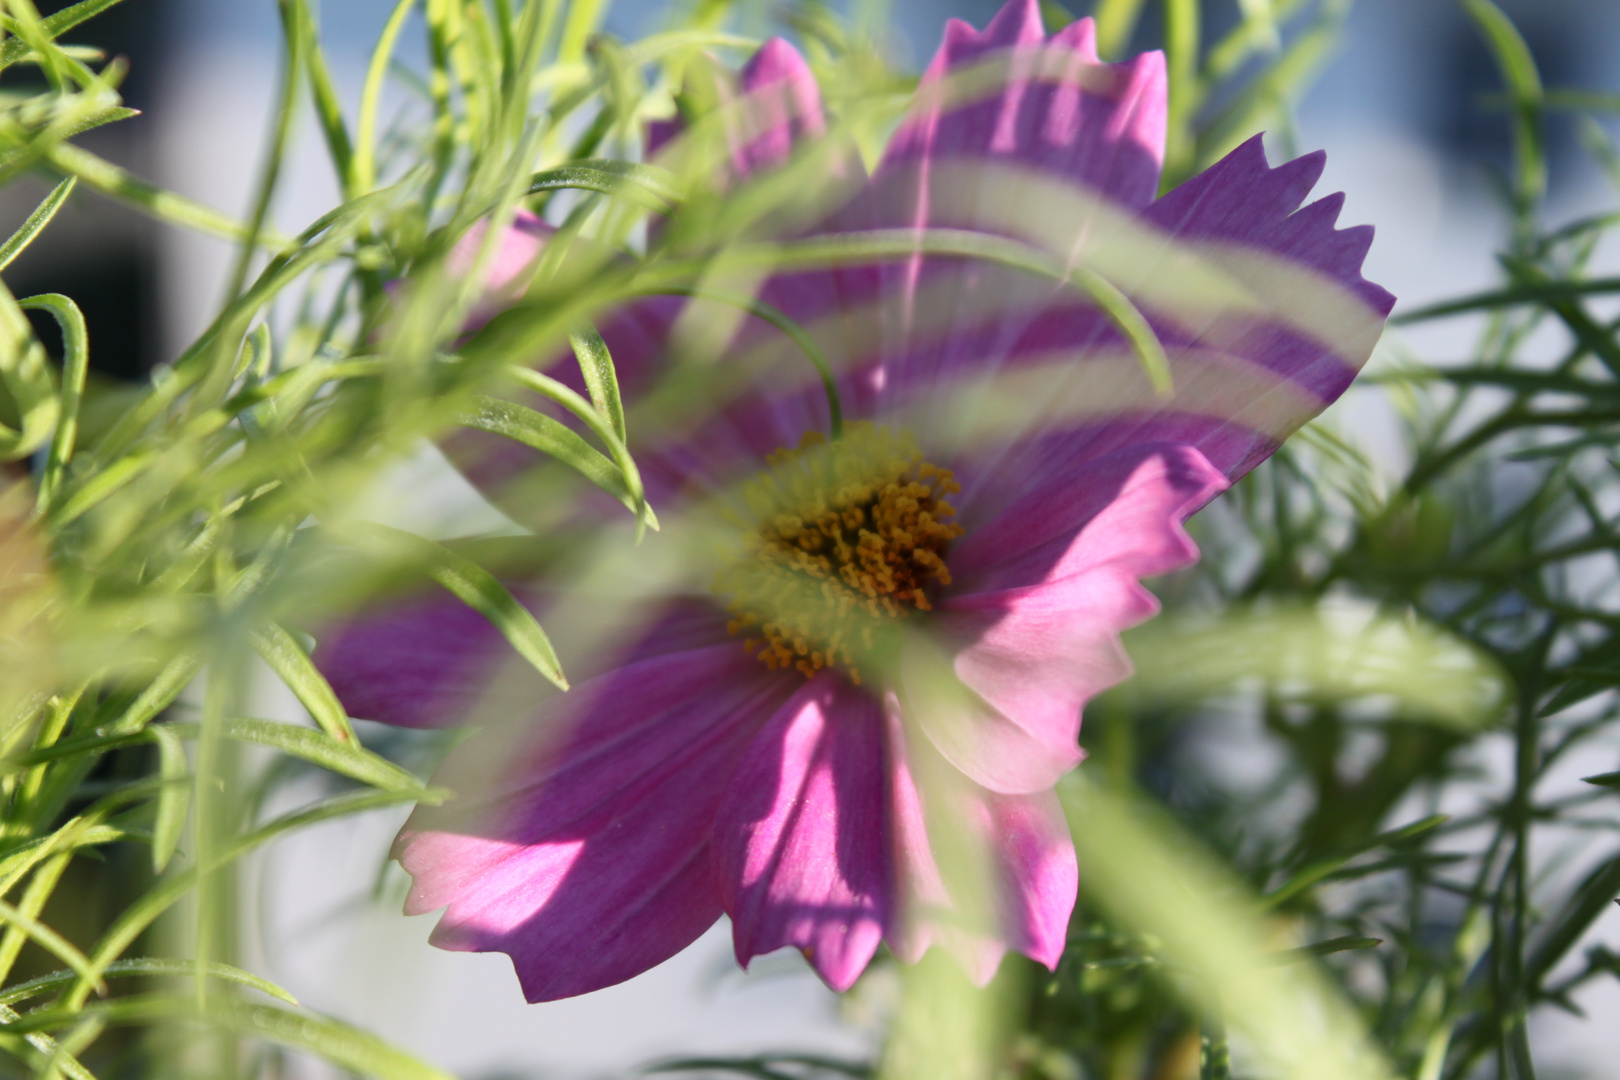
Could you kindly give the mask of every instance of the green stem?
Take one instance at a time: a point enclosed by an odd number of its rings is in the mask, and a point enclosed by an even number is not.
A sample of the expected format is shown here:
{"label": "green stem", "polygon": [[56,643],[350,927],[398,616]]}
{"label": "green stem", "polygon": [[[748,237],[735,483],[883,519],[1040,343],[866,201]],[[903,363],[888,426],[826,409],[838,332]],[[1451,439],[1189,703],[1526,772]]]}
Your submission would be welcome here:
{"label": "green stem", "polygon": [[269,231],[256,238],[248,228],[211,208],[138,179],[119,167],[72,144],[62,143],[45,150],[44,158],[65,175],[74,176],[112,198],[130,205],[158,220],[237,242],[248,242],[251,238],[266,246],[279,248],[287,243],[286,238]]}
{"label": "green stem", "polygon": [[296,34],[286,34],[280,93],[275,122],[266,152],[266,159],[257,184],[251,216],[224,297],[224,304],[229,305],[238,297],[246,280],[273,198],[297,106],[302,58],[303,36]]}
{"label": "green stem", "polygon": [[87,377],[88,363],[88,341],[85,321],[77,305],[68,297],[53,293],[30,297],[19,301],[21,308],[48,311],[56,320],[62,331],[64,344],[63,371],[59,415],[40,482],[36,513],[45,513],[59,488],[67,464],[75,449],[79,409]]}
{"label": "green stem", "polygon": [[363,90],[357,125],[352,170],[356,195],[368,193],[375,185],[375,137],[376,120],[384,79],[402,28],[416,0],[399,0],[385,27],[372,55]]}

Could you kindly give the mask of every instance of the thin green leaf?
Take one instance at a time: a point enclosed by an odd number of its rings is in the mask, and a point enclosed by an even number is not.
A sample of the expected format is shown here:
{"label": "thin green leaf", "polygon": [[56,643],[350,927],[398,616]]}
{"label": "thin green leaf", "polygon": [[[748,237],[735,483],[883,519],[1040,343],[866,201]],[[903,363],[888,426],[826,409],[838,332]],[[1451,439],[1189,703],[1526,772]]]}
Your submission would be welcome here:
{"label": "thin green leaf", "polygon": [[457,420],[464,426],[509,438],[550,456],[574,469],[594,484],[615,497],[633,513],[642,513],[642,502],[631,489],[621,468],[594,448],[571,429],[551,417],[515,403],[493,398],[481,397],[476,400],[476,411],[464,413]]}
{"label": "thin green leaf", "polygon": [[50,835],[27,842],[0,859],[0,894],[7,892],[37,865],[54,855],[103,844],[116,843],[138,838],[126,829],[97,823],[94,819],[74,818]]}
{"label": "thin green leaf", "polygon": [[[46,35],[52,39],[121,2],[121,0],[81,0],[74,4],[40,20],[39,25]],[[11,38],[0,45],[0,70],[19,61],[31,51],[30,45],[21,38]]]}
{"label": "thin green leaf", "polygon": [[345,198],[351,199],[366,193],[356,190],[353,165],[354,151],[342,110],[320,43],[315,20],[306,0],[282,0],[282,21],[286,35],[297,35],[301,40],[301,48],[319,123]]}
{"label": "thin green leaf", "polygon": [[1056,790],[1069,821],[1087,894],[1124,929],[1157,938],[1156,954],[1193,976],[1176,981],[1177,990],[1204,1016],[1224,1016],[1250,1047],[1256,1072],[1298,1080],[1392,1080],[1393,1072],[1368,1046],[1357,1015],[1339,991],[1310,964],[1268,965],[1264,960],[1276,951],[1266,943],[1271,930],[1239,884],[1160,809],[1097,785],[1079,769],[1062,779]]}
{"label": "thin green leaf", "polygon": [[0,247],[0,271],[4,270],[33,240],[51,221],[77,185],[77,178],[70,177],[61,181],[7,240]]}
{"label": "thin green leaf", "polygon": [[222,303],[228,306],[238,297],[247,278],[271,209],[297,110],[304,61],[301,52],[304,40],[298,34],[284,33],[284,54],[275,119],[271,126],[253,198],[246,235],[240,244],[236,260],[224,290]]}
{"label": "thin green leaf", "polygon": [[121,459],[87,476],[82,484],[72,488],[71,496],[52,507],[50,519],[54,527],[63,528],[139,477],[159,456],[154,449],[143,449]]}
{"label": "thin green leaf", "polygon": [[357,543],[389,552],[414,565],[494,625],[522,657],[551,682],[565,690],[569,687],[550,641],[532,614],[491,574],[466,557],[442,545],[404,531],[369,523],[348,523],[336,531]]}
{"label": "thin green leaf", "polygon": [[4,901],[0,901],[0,920],[19,930],[27,937],[65,963],[80,979],[88,982],[101,992],[105,993],[105,986],[93,970],[88,959],[80,950],[54,930]]}
{"label": "thin green leaf", "polygon": [[1097,45],[1100,56],[1106,60],[1114,60],[1122,56],[1133,35],[1145,0],[1100,0],[1093,12],[1096,23]]}
{"label": "thin green leaf", "polygon": [[594,326],[583,324],[568,336],[593,404],[609,423],[620,442],[628,442],[624,414],[613,361],[606,344]]}
{"label": "thin green leaf", "polygon": [[[384,758],[352,742],[342,742],[323,732],[296,725],[252,718],[228,718],[221,722],[221,733],[224,737],[274,748],[386,792],[412,796],[427,802],[437,801],[437,796],[415,776]],[[166,726],[190,738],[196,737],[200,731],[194,724],[174,723]]]}
{"label": "thin green leaf", "polygon": [[344,1069],[383,1080],[457,1080],[453,1075],[426,1063],[370,1034],[335,1019],[308,1013],[296,1013],[270,1005],[232,1005],[224,1015],[224,1022],[236,1030],[310,1052]]}
{"label": "thin green leaf", "polygon": [[1463,6],[1479,27],[1493,56],[1514,105],[1515,173],[1515,193],[1522,209],[1535,203],[1545,193],[1546,167],[1540,127],[1540,112],[1543,93],[1542,84],[1531,52],[1511,20],[1490,0],[1462,0]]}
{"label": "thin green leaf", "polygon": [[399,0],[376,44],[371,57],[363,89],[356,131],[356,140],[351,169],[356,194],[365,194],[372,190],[376,181],[376,121],[385,77],[406,19],[417,0]]}
{"label": "thin green leaf", "polygon": [[[1614,113],[1620,111],[1620,93],[1593,89],[1552,88],[1543,90],[1540,107],[1545,111]],[[1510,95],[1501,93],[1485,94],[1479,98],[1479,103],[1483,108],[1496,109],[1513,106],[1514,100]]]}
{"label": "thin green leaf", "polygon": [[[66,175],[76,177],[104,194],[162,221],[237,242],[244,242],[254,237],[248,227],[209,207],[180,195],[160,188],[132,175],[125,170],[77,146],[67,143],[60,143],[47,149],[44,156],[49,163]],[[267,230],[257,239],[266,246],[283,247],[288,239]]]}
{"label": "thin green leaf", "polygon": [[[134,958],[115,962],[105,968],[103,975],[108,978],[170,976],[194,976],[196,971],[195,962],[186,959],[164,958]],[[295,1006],[300,1003],[290,992],[270,981],[236,967],[218,962],[210,962],[206,967],[207,973],[221,979],[251,988]],[[9,1005],[73,983],[79,976],[72,971],[60,971],[32,979],[0,991],[0,1004]]]}
{"label": "thin green leaf", "polygon": [[252,639],[255,650],[294,694],[319,726],[332,738],[340,742],[355,744],[356,738],[345,709],[328,682],[316,667],[303,647],[286,629],[273,621],[255,628]]}
{"label": "thin green leaf", "polygon": [[1165,153],[1166,175],[1162,184],[1172,186],[1184,177],[1193,159],[1194,149],[1193,118],[1203,102],[1204,90],[1200,76],[1201,40],[1201,0],[1164,0],[1164,48],[1168,79],[1167,140]]}
{"label": "thin green leaf", "polygon": [[[1341,36],[1342,23],[1348,11],[1348,5],[1322,5],[1315,25],[1295,37],[1281,53],[1277,54],[1242,94],[1209,123],[1202,141],[1198,166],[1206,166],[1223,157],[1244,140],[1289,116],[1292,107],[1332,56]],[[1212,66],[1230,61],[1227,56],[1217,55],[1211,59]]]}
{"label": "thin green leaf", "polygon": [[1544,304],[1563,299],[1620,292],[1620,276],[1585,280],[1558,281],[1518,286],[1506,289],[1486,291],[1400,313],[1390,320],[1393,325],[1405,325],[1433,319],[1535,303]]}
{"label": "thin green leaf", "polygon": [[427,1064],[369,1034],[330,1017],[263,1004],[235,1002],[224,998],[212,999],[207,1010],[200,1015],[193,997],[152,994],[128,996],[81,1010],[57,1006],[29,1014],[6,1026],[8,1031],[29,1032],[58,1029],[78,1022],[85,1013],[112,1024],[148,1025],[170,1020],[200,1019],[241,1034],[255,1036],[310,1052],[348,1071],[380,1080],[457,1080],[452,1075]]}
{"label": "thin green leaf", "polygon": [[[73,1080],[98,1080],[72,1056],[62,1053],[62,1044],[41,1032],[33,1032],[21,1037],[0,1033],[0,1046],[10,1052],[40,1075],[50,1068],[58,1069]],[[8,1006],[0,1005],[0,1023],[11,1025],[21,1019],[20,1015]],[[100,1030],[99,1021],[91,1021],[90,1025]],[[87,1024],[81,1023],[75,1031],[82,1031]],[[22,1047],[31,1047],[35,1054],[28,1053]],[[44,1080],[55,1080],[54,1075],[47,1075]]]}
{"label": "thin green leaf", "polygon": [[568,164],[534,174],[527,189],[529,194],[565,189],[587,190],[614,196],[621,196],[654,211],[667,213],[685,197],[672,172],[655,166],[641,163],[591,160]]}
{"label": "thin green leaf", "polygon": [[559,63],[575,63],[583,58],[588,39],[597,29],[607,8],[607,0],[576,0],[568,9],[558,47],[557,58]]}
{"label": "thin green leaf", "polygon": [[43,26],[31,0],[13,0],[7,6],[9,14],[4,28],[27,43],[34,59],[54,89],[60,92],[68,91],[67,81],[69,69],[66,59]]}
{"label": "thin green leaf", "polygon": [[[140,937],[157,917],[196,888],[199,873],[196,866],[162,880],[126,908],[103,935],[90,959],[89,975],[80,977],[65,1000],[65,1008],[73,1012],[81,1009],[100,979],[100,974]],[[321,822],[414,801],[410,794],[369,789],[335,796],[276,819],[248,833],[230,838],[213,852],[206,869],[214,871],[286,833]]]}
{"label": "thin green leaf", "polygon": [[804,327],[777,308],[754,297],[706,287],[696,288],[671,288],[664,294],[690,296],[728,304],[738,307],[769,323],[790,338],[812,363],[823,386],[829,408],[829,435],[835,440],[841,437],[843,427],[841,397],[835,374],[827,357],[814,338]]}
{"label": "thin green leaf", "polygon": [[1054,34],[1076,21],[1077,16],[1065,6],[1055,0],[1040,0],[1040,8],[1043,27],[1048,35]]}
{"label": "thin green leaf", "polygon": [[1352,859],[1378,848],[1407,842],[1449,821],[1448,815],[1435,815],[1405,826],[1376,835],[1363,842],[1348,848],[1331,857],[1314,862],[1298,871],[1282,884],[1263,897],[1263,903],[1268,907],[1276,907],[1301,894],[1335,874]]}
{"label": "thin green leaf", "polygon": [[169,662],[122,714],[106,725],[104,730],[111,735],[128,734],[139,731],[173,702],[201,668],[202,660],[198,653],[184,653]]}
{"label": "thin green leaf", "polygon": [[1376,947],[1384,943],[1382,939],[1362,936],[1343,936],[1317,942],[1297,948],[1286,950],[1269,958],[1269,962],[1276,965],[1284,965],[1339,952],[1364,950]]}
{"label": "thin green leaf", "polygon": [[1243,15],[1243,26],[1247,34],[1263,49],[1275,50],[1280,44],[1276,16],[1271,0],[1238,0],[1239,7]]}
{"label": "thin green leaf", "polygon": [[[601,400],[596,404],[587,403],[574,391],[558,380],[525,366],[514,366],[508,369],[510,376],[520,384],[567,408],[606,446],[631,501],[628,505],[638,515],[638,543],[644,528],[659,529],[656,516],[646,501],[644,488],[638,468],[620,432],[623,424],[622,406],[617,405],[618,397],[616,380],[604,343],[590,363],[606,369],[586,379],[596,378],[609,384],[600,388]],[[616,428],[612,422],[614,411],[618,414],[620,424]],[[581,339],[587,350],[592,350],[591,342]],[[520,415],[516,419],[526,422],[530,417]],[[577,451],[577,445],[565,442]]]}
{"label": "thin green leaf", "polygon": [[[48,508],[75,448],[80,405],[88,372],[89,347],[86,323],[78,306],[67,296],[55,293],[32,296],[18,302],[24,310],[45,310],[52,315],[62,332],[64,355],[59,414],[40,481],[38,505],[42,512]],[[72,181],[64,181],[59,190]]]}
{"label": "thin green leaf", "polygon": [[151,852],[154,874],[162,874],[179,845],[190,803],[189,766],[184,747],[177,733],[161,723],[145,729],[156,740],[160,754],[160,777],[162,785],[157,801]]}
{"label": "thin green leaf", "polygon": [[1525,962],[1526,986],[1537,987],[1584,935],[1620,893],[1620,855],[1612,855],[1591,871],[1578,887],[1569,893],[1561,906],[1543,922]]}
{"label": "thin green leaf", "polygon": [[50,438],[59,417],[60,405],[47,357],[21,308],[8,289],[0,281],[0,389],[9,395],[20,424],[15,429],[0,422],[0,461],[13,461],[29,456]]}

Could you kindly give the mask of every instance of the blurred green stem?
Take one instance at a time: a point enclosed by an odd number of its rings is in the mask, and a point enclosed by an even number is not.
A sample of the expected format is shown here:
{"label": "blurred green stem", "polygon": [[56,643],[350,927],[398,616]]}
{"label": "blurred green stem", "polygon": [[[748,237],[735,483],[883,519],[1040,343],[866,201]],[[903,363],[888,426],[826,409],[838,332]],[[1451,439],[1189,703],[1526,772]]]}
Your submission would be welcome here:
{"label": "blurred green stem", "polygon": [[1231,1060],[1230,1047],[1224,1023],[1219,1018],[1209,1017],[1204,1020],[1201,1033],[1200,1080],[1229,1080]]}

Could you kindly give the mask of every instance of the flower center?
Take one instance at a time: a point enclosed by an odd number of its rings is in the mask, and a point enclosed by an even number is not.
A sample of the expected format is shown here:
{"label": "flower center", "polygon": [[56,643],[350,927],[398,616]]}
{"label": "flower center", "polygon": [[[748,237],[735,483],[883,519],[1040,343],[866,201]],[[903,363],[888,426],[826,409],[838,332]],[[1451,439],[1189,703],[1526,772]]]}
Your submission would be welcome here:
{"label": "flower center", "polygon": [[779,450],[768,457],[769,467],[742,488],[755,525],[745,533],[743,553],[720,572],[714,586],[734,617],[727,625],[772,670],[795,668],[808,677],[829,666],[842,667],[859,684],[860,670],[913,612],[930,610],[929,592],[952,581],[944,557],[950,542],[963,532],[946,497],[960,490],[951,472],[924,461],[911,436],[864,423],[848,424],[841,439],[829,443],[817,432],[806,433],[797,448]]}

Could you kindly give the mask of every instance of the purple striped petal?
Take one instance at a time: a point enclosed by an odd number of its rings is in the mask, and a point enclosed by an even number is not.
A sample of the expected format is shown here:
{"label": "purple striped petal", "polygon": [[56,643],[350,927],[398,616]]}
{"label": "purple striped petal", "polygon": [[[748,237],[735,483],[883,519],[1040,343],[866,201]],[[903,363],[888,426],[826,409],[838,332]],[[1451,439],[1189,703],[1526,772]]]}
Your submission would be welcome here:
{"label": "purple striped petal", "polygon": [[929,173],[936,163],[954,158],[1013,162],[1085,186],[1127,206],[1145,206],[1156,194],[1165,145],[1167,86],[1163,55],[1152,51],[1120,64],[1100,64],[1096,53],[1094,23],[1087,17],[1049,39],[1044,34],[1038,0],[1010,0],[981,33],[957,19],[947,23],[944,41],[923,78],[913,111],[891,140],[875,179],[882,188],[891,178],[915,189],[909,216],[882,220],[917,225],[946,224],[931,215]]}
{"label": "purple striped petal", "polygon": [[675,954],[708,928],[722,911],[711,868],[710,834],[724,785],[716,780],[735,770],[763,724],[783,700],[784,686],[737,646],[732,644],[634,663],[582,685],[501,734],[486,733],[459,748],[434,779],[461,793],[443,808],[420,807],[400,835],[394,854],[414,878],[405,912],[413,915],[448,906],[431,940],[440,947],[461,951],[503,951],[510,955],[528,1001],[543,1001],[580,994],[626,980]]}
{"label": "purple striped petal", "polygon": [[724,905],[733,922],[736,956],[744,967],[755,956],[790,946],[801,949],[831,988],[842,991],[852,985],[875,952],[893,909],[883,711],[876,699],[835,672],[825,672],[806,683],[771,719],[733,774],[715,821],[716,873]]}

